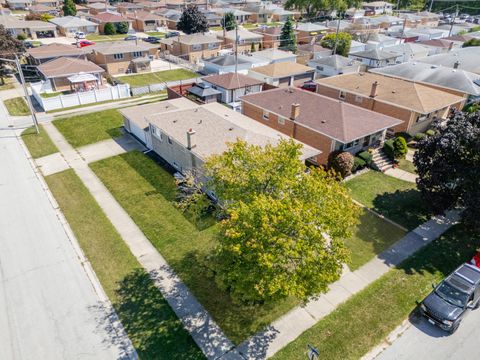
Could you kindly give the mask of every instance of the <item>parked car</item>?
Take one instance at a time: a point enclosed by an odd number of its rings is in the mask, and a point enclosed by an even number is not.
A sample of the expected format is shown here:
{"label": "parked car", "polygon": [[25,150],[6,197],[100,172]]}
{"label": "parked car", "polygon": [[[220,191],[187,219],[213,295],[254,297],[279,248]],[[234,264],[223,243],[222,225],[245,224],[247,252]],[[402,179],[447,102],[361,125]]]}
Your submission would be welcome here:
{"label": "parked car", "polygon": [[476,266],[480,268],[480,251],[478,251],[475,256],[473,256],[472,260],[470,262],[471,264]]}
{"label": "parked car", "polygon": [[82,48],[88,46],[95,45],[95,42],[87,40],[82,40],[78,42],[78,46]]}
{"label": "parked car", "polygon": [[75,33],[75,38],[78,39],[86,39],[86,36],[84,32],[81,32],[79,31]]}
{"label": "parked car", "polygon": [[148,36],[148,37],[141,39],[144,41],[150,43],[159,43],[160,39],[159,37],[152,36]]}
{"label": "parked car", "polygon": [[317,84],[313,81],[306,81],[306,82],[302,84],[301,89],[312,92],[316,92],[316,88]]}
{"label": "parked car", "polygon": [[178,36],[181,34],[177,31],[171,31],[167,33],[166,33],[165,37],[168,38]]}
{"label": "parked car", "polygon": [[26,49],[29,49],[34,47],[33,43],[30,41],[24,41],[23,43]]}
{"label": "parked car", "polygon": [[137,36],[135,35],[129,35],[125,37],[124,40],[127,41],[132,41],[137,40]]}
{"label": "parked car", "polygon": [[477,309],[480,305],[480,268],[467,263],[459,267],[439,284],[433,287],[433,291],[424,299],[420,305],[420,309],[422,313],[430,323],[437,326],[446,331],[453,333],[457,330],[462,320],[469,310]]}

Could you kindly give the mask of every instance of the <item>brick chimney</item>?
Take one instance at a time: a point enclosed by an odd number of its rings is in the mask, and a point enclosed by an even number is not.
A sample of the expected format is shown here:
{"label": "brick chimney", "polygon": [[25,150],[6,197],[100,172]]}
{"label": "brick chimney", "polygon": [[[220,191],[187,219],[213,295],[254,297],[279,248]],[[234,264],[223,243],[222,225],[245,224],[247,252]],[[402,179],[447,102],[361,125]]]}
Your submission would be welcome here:
{"label": "brick chimney", "polygon": [[369,96],[373,98],[377,96],[377,92],[378,82],[376,81],[372,83],[371,91]]}
{"label": "brick chimney", "polygon": [[293,103],[291,106],[291,117],[290,115],[291,120],[295,121],[299,116],[300,114],[300,104],[296,103]]}
{"label": "brick chimney", "polygon": [[459,69],[458,68],[460,64],[461,63],[457,60],[453,65],[454,70],[455,69]]}
{"label": "brick chimney", "polygon": [[195,140],[195,136],[193,136],[197,133],[192,129],[190,128],[187,132],[187,149],[191,150],[193,148],[196,146]]}

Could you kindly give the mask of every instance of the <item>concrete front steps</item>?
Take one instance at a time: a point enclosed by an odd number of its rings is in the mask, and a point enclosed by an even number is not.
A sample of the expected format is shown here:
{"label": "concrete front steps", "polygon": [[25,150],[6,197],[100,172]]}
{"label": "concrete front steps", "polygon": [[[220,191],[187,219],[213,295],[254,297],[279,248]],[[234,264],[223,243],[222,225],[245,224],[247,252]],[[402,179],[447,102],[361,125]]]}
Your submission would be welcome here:
{"label": "concrete front steps", "polygon": [[390,159],[388,157],[385,153],[382,148],[376,148],[372,154],[373,158],[373,167],[378,170],[382,172],[384,172],[389,169],[393,168],[394,162]]}

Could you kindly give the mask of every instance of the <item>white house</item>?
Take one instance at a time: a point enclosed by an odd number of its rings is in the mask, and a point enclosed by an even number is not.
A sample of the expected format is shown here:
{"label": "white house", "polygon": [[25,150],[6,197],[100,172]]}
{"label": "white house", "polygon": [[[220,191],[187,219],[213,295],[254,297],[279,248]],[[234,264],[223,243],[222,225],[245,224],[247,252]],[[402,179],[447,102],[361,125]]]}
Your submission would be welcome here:
{"label": "white house", "polygon": [[325,77],[338,75],[347,73],[351,73],[360,71],[362,64],[355,60],[351,59],[338,55],[332,55],[327,57],[309,61],[307,66],[314,68],[316,74],[316,78],[321,77]]}

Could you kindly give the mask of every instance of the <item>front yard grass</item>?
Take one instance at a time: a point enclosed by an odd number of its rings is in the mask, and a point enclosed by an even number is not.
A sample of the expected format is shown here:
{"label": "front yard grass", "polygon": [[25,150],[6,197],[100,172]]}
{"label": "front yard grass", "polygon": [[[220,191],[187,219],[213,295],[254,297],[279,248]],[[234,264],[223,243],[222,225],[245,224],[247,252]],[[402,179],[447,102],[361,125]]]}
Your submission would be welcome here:
{"label": "front yard grass", "polygon": [[42,125],[39,125],[39,134],[37,134],[34,126],[28,128],[23,131],[21,136],[31,155],[34,159],[49,155],[58,152],[57,148],[48,135],[44,129]]}
{"label": "front yard grass", "polygon": [[398,165],[399,168],[405,171],[415,174],[417,173],[415,165],[411,161],[404,159],[400,159]]}
{"label": "front yard grass", "polygon": [[[270,323],[299,303],[297,299],[290,298],[280,302],[265,304],[261,306],[249,306],[233,302],[229,295],[217,287],[210,270],[206,266],[208,262],[207,258],[216,244],[220,229],[216,224],[198,227],[182,214],[174,205],[176,186],[172,175],[150,158],[140,152],[131,152],[90,164],[93,170],[152,243],[187,285],[232,340],[238,343]],[[362,216],[362,224],[355,229],[353,238],[345,242],[352,252],[352,260],[350,266],[354,269],[368,261],[375,255],[403,236],[402,231],[372,214],[364,212]]]}
{"label": "front yard grass", "polygon": [[61,118],[53,121],[53,123],[57,129],[61,132],[68,142],[74,147],[79,147],[112,138],[118,137],[122,135],[123,118],[119,112],[115,109],[106,110],[65,118]]}
{"label": "front yard grass", "polygon": [[412,230],[429,219],[428,211],[420,196],[420,192],[416,189],[416,185],[384,174],[376,171],[369,171],[346,182],[346,186],[351,190],[352,197],[359,202],[410,230]]}
{"label": "front yard grass", "polygon": [[185,69],[176,69],[172,70],[168,70],[156,72],[146,73],[135,75],[123,76],[115,78],[119,81],[123,83],[127,83],[133,87],[140,87],[152,84],[162,83],[164,82],[190,79],[198,77],[199,75],[195,73]]}
{"label": "front yard grass", "polygon": [[122,40],[128,35],[126,34],[104,35],[96,34],[87,34],[86,37],[87,40],[95,41],[99,42],[104,41],[117,41]]}
{"label": "front yard grass", "polygon": [[[54,195],[78,240],[83,251],[90,262],[106,293],[110,299],[128,335],[135,347],[141,359],[204,359],[203,355],[183,327],[181,323],[129,249],[82,182],[72,169],[45,177],[50,189]],[[105,321],[105,326],[110,325]]]}
{"label": "front yard grass", "polygon": [[480,237],[461,225],[456,225],[437,240],[427,246],[405,261],[397,268],[390,271],[365,289],[342,304],[338,308],[276,354],[272,359],[279,360],[289,360],[304,359],[308,343],[319,349],[321,359],[359,359],[373,347],[379,343],[410,314],[412,321],[419,321],[418,314],[412,312],[416,307],[416,301],[421,301],[431,290],[431,284],[438,282],[462,263],[468,260],[472,256],[480,242]]}
{"label": "front yard grass", "polygon": [[8,111],[11,116],[25,116],[30,114],[30,111],[26,102],[24,98],[22,97],[17,97],[13,98],[4,100],[4,104]]}

